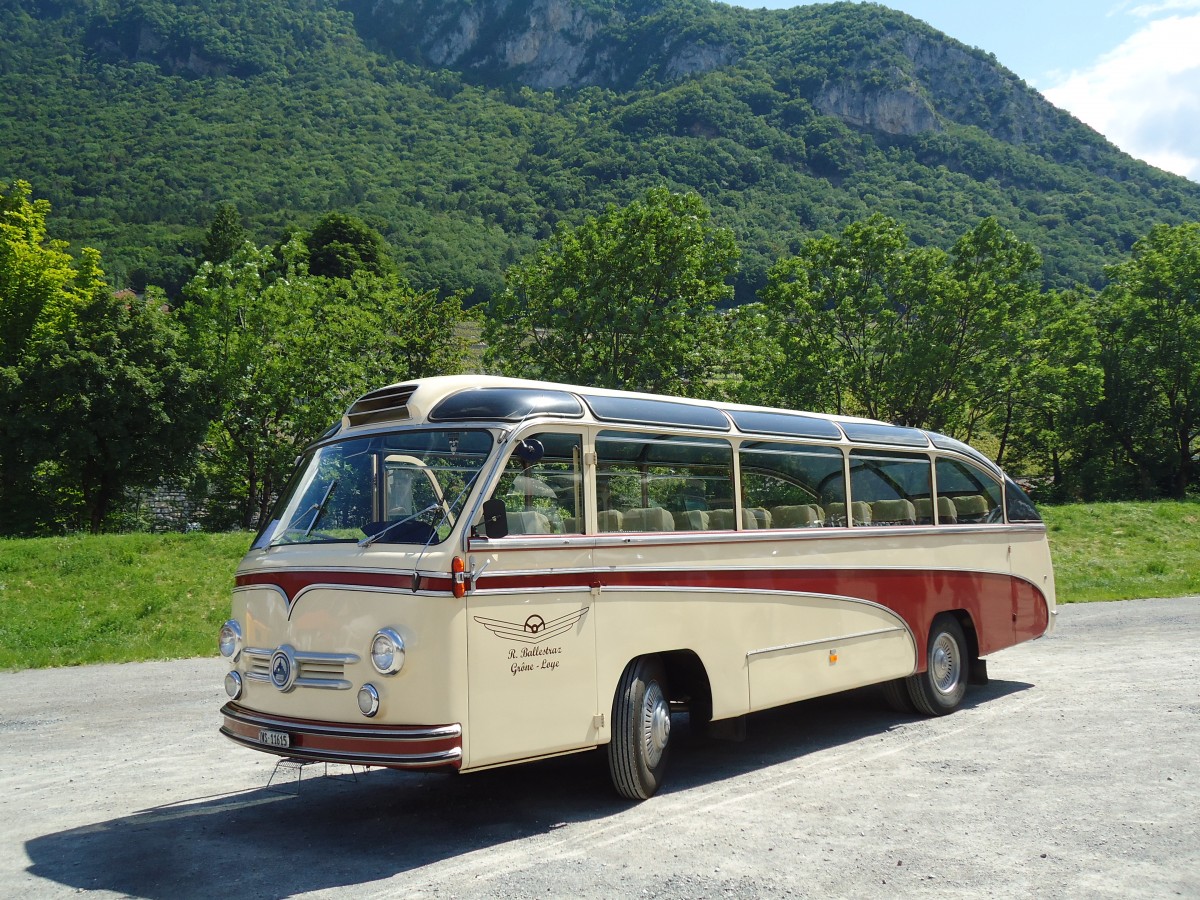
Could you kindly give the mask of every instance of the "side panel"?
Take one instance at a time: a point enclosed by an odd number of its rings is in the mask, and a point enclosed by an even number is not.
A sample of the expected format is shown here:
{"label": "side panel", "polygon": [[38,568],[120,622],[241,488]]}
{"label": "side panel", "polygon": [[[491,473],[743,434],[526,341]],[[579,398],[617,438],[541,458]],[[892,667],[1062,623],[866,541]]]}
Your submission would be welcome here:
{"label": "side panel", "polygon": [[[470,754],[466,767],[477,767],[584,747],[599,743],[600,724],[596,719],[596,657],[597,611],[589,584],[590,544],[578,540],[532,550],[513,549],[472,555],[476,571],[486,561],[489,568],[469,595],[467,612]],[[515,580],[522,586],[489,590],[488,584]],[[565,574],[569,585],[553,587],[554,578]],[[542,566],[541,572],[525,570],[525,566]]]}
{"label": "side panel", "polygon": [[764,633],[777,643],[748,650],[751,710],[761,709],[809,697],[823,695],[909,675],[913,670],[917,653],[911,633],[899,616],[879,606],[837,599],[817,597],[791,600],[783,598],[764,606],[763,618],[771,620]]}

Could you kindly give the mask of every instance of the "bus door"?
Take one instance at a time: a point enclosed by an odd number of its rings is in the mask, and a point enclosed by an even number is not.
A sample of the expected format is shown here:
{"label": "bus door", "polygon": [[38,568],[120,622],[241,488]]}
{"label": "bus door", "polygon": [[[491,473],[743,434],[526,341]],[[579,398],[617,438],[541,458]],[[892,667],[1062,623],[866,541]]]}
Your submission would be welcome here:
{"label": "bus door", "polygon": [[527,434],[522,441],[512,441],[510,456],[488,503],[489,533],[499,534],[495,520],[502,502],[507,535],[471,541],[470,568],[475,577],[467,596],[470,767],[595,745],[602,725],[596,699],[596,619],[591,582],[593,540],[585,534],[584,432],[560,430]]}

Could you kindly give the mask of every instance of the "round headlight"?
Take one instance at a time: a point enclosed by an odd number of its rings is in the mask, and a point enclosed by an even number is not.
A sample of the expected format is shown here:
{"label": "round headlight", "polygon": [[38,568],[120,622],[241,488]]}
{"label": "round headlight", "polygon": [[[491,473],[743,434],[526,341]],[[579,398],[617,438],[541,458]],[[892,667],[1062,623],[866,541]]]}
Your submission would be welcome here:
{"label": "round headlight", "polygon": [[235,660],[242,650],[242,632],[240,624],[232,619],[225,622],[220,629],[218,643],[220,652],[223,657]]}
{"label": "round headlight", "polygon": [[371,660],[373,665],[380,674],[389,675],[399,672],[405,662],[405,646],[403,640],[394,628],[383,628],[376,633],[371,643]]}
{"label": "round headlight", "polygon": [[379,695],[377,689],[372,685],[368,683],[361,687],[357,695],[357,700],[360,711],[364,716],[369,717],[375,716],[379,708]]}
{"label": "round headlight", "polygon": [[240,675],[235,671],[231,671],[225,675],[224,686],[227,694],[230,699],[235,700],[239,698],[242,692],[243,683]]}

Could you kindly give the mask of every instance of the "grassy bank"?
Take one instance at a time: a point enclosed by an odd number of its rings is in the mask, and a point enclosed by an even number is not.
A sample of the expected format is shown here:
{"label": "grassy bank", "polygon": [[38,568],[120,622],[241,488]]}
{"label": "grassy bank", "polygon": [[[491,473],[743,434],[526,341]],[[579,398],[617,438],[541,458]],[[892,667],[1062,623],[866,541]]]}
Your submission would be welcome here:
{"label": "grassy bank", "polygon": [[0,541],[0,669],[187,657],[214,654],[217,630],[228,615],[233,572],[252,539],[249,534],[127,534]]}
{"label": "grassy bank", "polygon": [[1083,504],[1042,508],[1048,527],[1060,603],[1156,597],[1171,597],[1200,594],[1200,502],[1123,503]]}
{"label": "grassy bank", "polygon": [[[228,614],[233,572],[250,539],[248,534],[145,535],[133,534],[0,541],[0,669],[173,658],[214,654],[217,630]],[[1200,594],[1200,502],[1076,505],[1043,509],[1049,529],[1060,603]]]}

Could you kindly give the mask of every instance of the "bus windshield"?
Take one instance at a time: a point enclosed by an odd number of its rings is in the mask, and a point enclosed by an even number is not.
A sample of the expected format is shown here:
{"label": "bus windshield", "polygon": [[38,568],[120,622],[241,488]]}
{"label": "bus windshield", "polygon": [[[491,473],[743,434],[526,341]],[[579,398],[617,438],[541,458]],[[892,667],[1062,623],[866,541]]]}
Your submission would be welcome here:
{"label": "bus windshield", "polygon": [[276,506],[272,519],[255,540],[255,548],[291,544],[342,543],[437,544],[449,536],[493,445],[491,433],[481,430],[415,430],[348,439],[313,448],[302,458],[295,475]]}

